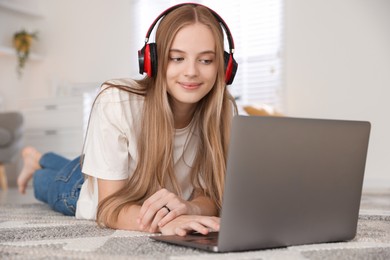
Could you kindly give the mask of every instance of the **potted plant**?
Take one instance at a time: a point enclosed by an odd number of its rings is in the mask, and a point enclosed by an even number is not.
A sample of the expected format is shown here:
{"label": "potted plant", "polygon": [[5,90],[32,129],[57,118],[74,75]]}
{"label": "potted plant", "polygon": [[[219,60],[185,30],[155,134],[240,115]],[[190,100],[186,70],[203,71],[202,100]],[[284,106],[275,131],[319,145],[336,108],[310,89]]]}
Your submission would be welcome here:
{"label": "potted plant", "polygon": [[31,45],[34,39],[37,39],[37,32],[31,33],[27,32],[26,30],[22,29],[14,34],[13,39],[13,45],[16,51],[17,56],[18,60],[18,66],[17,68],[18,76],[21,77],[26,61],[28,60],[31,47]]}

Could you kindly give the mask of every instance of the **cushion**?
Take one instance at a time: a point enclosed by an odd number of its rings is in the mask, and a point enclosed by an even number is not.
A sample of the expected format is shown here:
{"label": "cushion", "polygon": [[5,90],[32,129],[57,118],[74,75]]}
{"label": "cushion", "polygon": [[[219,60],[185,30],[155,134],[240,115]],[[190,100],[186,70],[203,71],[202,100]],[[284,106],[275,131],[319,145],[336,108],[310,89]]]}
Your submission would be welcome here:
{"label": "cushion", "polygon": [[8,129],[2,128],[0,126],[0,147],[5,147],[12,143],[13,137],[11,133]]}
{"label": "cushion", "polygon": [[243,108],[246,113],[251,116],[283,116],[283,114],[282,114],[277,111],[272,107],[264,105],[260,106],[244,106]]}

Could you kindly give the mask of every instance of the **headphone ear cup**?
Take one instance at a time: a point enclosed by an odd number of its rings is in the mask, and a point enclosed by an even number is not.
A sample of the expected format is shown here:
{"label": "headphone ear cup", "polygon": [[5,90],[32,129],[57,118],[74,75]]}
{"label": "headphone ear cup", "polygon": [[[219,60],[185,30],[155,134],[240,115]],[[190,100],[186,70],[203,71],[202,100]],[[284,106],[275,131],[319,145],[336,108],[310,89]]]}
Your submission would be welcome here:
{"label": "headphone ear cup", "polygon": [[238,64],[235,60],[232,53],[229,54],[229,53],[225,51],[224,53],[224,57],[225,75],[225,81],[227,85],[228,85],[232,84],[238,68]]}
{"label": "headphone ear cup", "polygon": [[138,51],[138,55],[139,67],[139,72],[142,76],[145,71],[144,69],[145,65],[144,67],[145,61],[145,54],[146,44],[142,49]]}
{"label": "headphone ear cup", "polygon": [[151,43],[149,44],[145,44],[145,45],[142,49],[138,51],[139,71],[140,75],[141,74],[147,73],[148,77],[154,77],[157,73],[157,47],[155,43]]}
{"label": "headphone ear cup", "polygon": [[155,77],[157,75],[158,65],[157,51],[157,47],[156,43],[151,43],[149,44],[150,62],[150,68],[151,72],[149,76],[151,77]]}

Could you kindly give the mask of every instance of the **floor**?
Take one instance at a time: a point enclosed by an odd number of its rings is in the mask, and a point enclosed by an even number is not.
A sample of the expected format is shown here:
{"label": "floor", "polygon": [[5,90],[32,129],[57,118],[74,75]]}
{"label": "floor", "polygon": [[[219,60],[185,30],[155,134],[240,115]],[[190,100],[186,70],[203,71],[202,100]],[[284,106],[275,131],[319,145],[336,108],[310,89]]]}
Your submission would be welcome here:
{"label": "floor", "polygon": [[27,193],[23,195],[19,193],[16,187],[12,187],[7,190],[8,191],[0,190],[0,206],[2,205],[11,203],[16,204],[22,204],[38,202],[34,197],[33,190],[32,188],[28,188],[26,192]]}

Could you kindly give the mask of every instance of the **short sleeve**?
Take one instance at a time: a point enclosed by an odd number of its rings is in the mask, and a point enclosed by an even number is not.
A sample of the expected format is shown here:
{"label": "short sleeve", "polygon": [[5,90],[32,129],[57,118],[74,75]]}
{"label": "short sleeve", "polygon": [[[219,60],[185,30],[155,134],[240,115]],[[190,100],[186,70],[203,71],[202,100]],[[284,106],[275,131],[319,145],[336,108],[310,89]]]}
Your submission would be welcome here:
{"label": "short sleeve", "polygon": [[127,179],[129,175],[129,164],[130,156],[128,150],[128,138],[126,134],[128,128],[125,123],[124,116],[124,96],[118,89],[111,88],[102,91],[96,100],[92,109],[84,147],[84,159],[82,171],[86,174],[94,177],[109,180],[118,180]]}

